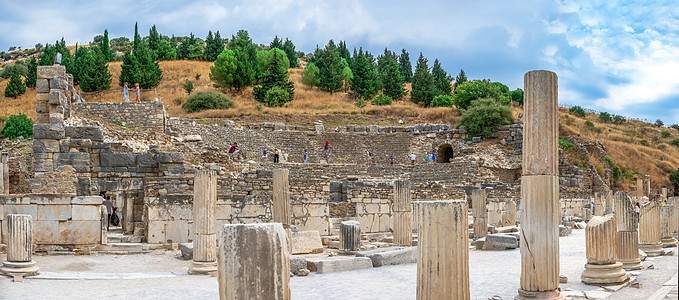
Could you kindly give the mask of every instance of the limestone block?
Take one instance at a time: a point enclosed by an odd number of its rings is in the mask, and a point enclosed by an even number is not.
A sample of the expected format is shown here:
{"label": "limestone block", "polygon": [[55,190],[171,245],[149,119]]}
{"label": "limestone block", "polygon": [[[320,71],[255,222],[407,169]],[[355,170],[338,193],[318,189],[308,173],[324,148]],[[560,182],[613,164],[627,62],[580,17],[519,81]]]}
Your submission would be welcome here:
{"label": "limestone block", "polygon": [[99,207],[95,205],[71,205],[71,216],[72,220],[99,220],[100,216]]}
{"label": "limestone block", "polygon": [[54,130],[47,124],[33,124],[33,139],[47,139],[51,140],[62,139],[66,136],[63,130]]}
{"label": "limestone block", "polygon": [[[97,219],[98,220],[83,220],[59,221],[58,227],[59,233],[58,244],[98,244],[101,239],[100,233],[101,221]],[[99,213],[97,209],[97,215]]]}
{"label": "limestone block", "polygon": [[99,165],[102,167],[136,167],[135,158],[135,154],[131,153],[99,153]]}
{"label": "limestone block", "polygon": [[292,232],[292,239],[291,243],[292,247],[292,254],[300,254],[319,253],[323,253],[323,247],[320,236],[318,231],[311,230],[309,231],[304,231]]}
{"label": "limestone block", "polygon": [[379,248],[367,251],[360,251],[355,255],[358,257],[367,257],[371,259],[373,267],[378,267],[388,265],[393,265],[415,263],[417,262],[417,247],[390,247],[388,248]]}
{"label": "limestone block", "polygon": [[91,158],[89,153],[77,152],[71,152],[67,153],[55,153],[53,157],[55,169],[62,166],[72,166],[76,172],[89,172],[90,168],[89,167]]}
{"label": "limestone block", "polygon": [[49,104],[52,105],[61,105],[61,104],[66,102],[66,97],[61,91],[55,90],[51,90],[49,94]]}
{"label": "limestone block", "polygon": [[325,257],[321,258],[307,258],[307,264],[310,270],[321,274],[326,273],[348,271],[373,267],[371,259],[366,257]]}
{"label": "limestone block", "polygon": [[517,238],[513,236],[502,234],[489,234],[485,236],[485,241],[484,241],[482,250],[500,250],[515,249],[519,247],[519,243]]}
{"label": "limestone block", "polygon": [[68,80],[66,76],[56,76],[49,80],[49,88],[51,89],[66,90],[68,89]]}
{"label": "limestone block", "polygon": [[103,203],[103,199],[99,196],[76,196],[71,200],[71,204],[74,205],[100,205]]}
{"label": "limestone block", "polygon": [[162,243],[181,243],[189,241],[189,232],[191,225],[185,220],[176,220],[172,221],[166,221],[165,224],[165,231],[164,229],[165,237]]}
{"label": "limestone block", "polygon": [[265,224],[252,224],[244,225],[238,224],[226,225],[221,229],[222,233],[218,254],[218,278],[220,299],[253,299],[290,300],[289,282],[290,278],[290,265],[287,234],[280,223],[267,223]]}
{"label": "limestone block", "polygon": [[33,139],[33,146],[32,144],[33,153],[56,153],[60,152],[60,144],[58,140],[54,139],[39,139],[35,138],[37,139]]}
{"label": "limestone block", "polygon": [[329,230],[330,226],[327,217],[307,217],[305,222],[300,224],[298,222],[297,226],[304,230],[314,230],[318,231],[322,235],[327,235],[331,232]]}
{"label": "limestone block", "polygon": [[37,220],[33,222],[33,237],[36,244],[58,244],[59,238],[59,220]]}
{"label": "limestone block", "polygon": [[305,257],[300,255],[290,255],[290,272],[298,276],[298,272],[303,269],[307,269],[307,261]]}
{"label": "limestone block", "polygon": [[149,221],[148,223],[147,230],[146,234],[148,243],[166,243],[165,232],[165,222],[159,221]]}
{"label": "limestone block", "polygon": [[56,65],[48,66],[38,66],[37,71],[37,78],[40,79],[50,79],[56,76],[65,76],[66,74],[65,66],[54,64]]}
{"label": "limestone block", "polygon": [[[220,205],[218,203],[217,207],[217,211],[216,216],[217,220],[229,220],[233,218],[233,207],[230,205],[226,204]],[[220,226],[216,228],[221,228],[221,226]]]}
{"label": "limestone block", "polygon": [[50,89],[49,83],[48,79],[37,79],[36,84],[36,92],[39,93],[49,93]]}
{"label": "limestone block", "polygon": [[257,217],[264,216],[266,213],[266,209],[264,206],[260,205],[245,205],[238,216],[240,217],[247,218]]}
{"label": "limestone block", "polygon": [[273,173],[273,221],[283,224],[284,228],[287,227],[291,224],[291,205],[290,198],[289,169],[275,169]]}
{"label": "limestone block", "polygon": [[101,128],[97,126],[67,126],[63,129],[65,129],[65,136],[74,139],[89,139],[95,142],[103,142],[103,132]]}
{"label": "limestone block", "polygon": [[67,220],[71,218],[71,205],[37,205],[37,220],[39,220],[35,222],[41,221],[54,220]]}

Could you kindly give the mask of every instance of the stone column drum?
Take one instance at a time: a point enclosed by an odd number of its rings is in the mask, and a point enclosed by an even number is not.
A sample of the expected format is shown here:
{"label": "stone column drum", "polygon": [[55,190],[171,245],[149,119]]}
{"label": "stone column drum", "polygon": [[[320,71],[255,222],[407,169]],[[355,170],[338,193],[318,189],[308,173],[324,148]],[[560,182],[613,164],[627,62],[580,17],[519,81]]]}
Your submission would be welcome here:
{"label": "stone column drum", "polygon": [[525,100],[524,105],[524,130],[522,152],[521,209],[521,274],[519,294],[515,299],[566,299],[559,291],[559,227],[560,221],[558,163],[558,80],[556,73],[540,70],[526,73],[524,79]]}
{"label": "stone column drum", "polygon": [[339,244],[339,250],[345,252],[355,252],[359,250],[360,246],[361,238],[361,234],[360,223],[357,221],[343,221],[340,223]]}
{"label": "stone column drum", "polygon": [[[292,234],[291,230],[292,218],[291,213],[292,207],[290,202],[289,185],[289,169],[275,169],[273,173],[273,209],[272,213],[273,217],[273,222],[282,224],[288,235],[288,241],[292,243]],[[291,244],[289,249],[291,252]]]}
{"label": "stone column drum", "polygon": [[643,183],[643,190],[644,196],[648,197],[649,200],[653,200],[651,197],[651,179],[650,175],[645,175]]}
{"label": "stone column drum", "polygon": [[488,234],[488,220],[487,216],[486,195],[486,191],[482,189],[472,190],[471,196],[472,206],[473,226],[474,238],[476,239],[484,237]]}
{"label": "stone column drum", "polygon": [[643,179],[641,178],[637,178],[636,183],[636,201],[639,203],[644,195],[643,184]]}
{"label": "stone column drum", "polygon": [[638,222],[638,218],[634,208],[634,204],[631,198],[625,193],[620,191],[615,194],[615,217],[617,225],[617,251],[618,261],[622,263],[625,270],[638,270],[643,267],[639,256]]}
{"label": "stone column drum", "polygon": [[677,240],[673,237],[673,233],[671,221],[673,217],[674,209],[674,205],[661,205],[660,208],[661,232],[661,241],[663,247],[677,247]]}
{"label": "stone column drum", "polygon": [[629,276],[622,267],[622,263],[617,261],[616,248],[617,248],[616,223],[614,216],[595,216],[587,225],[585,233],[586,237],[586,247],[587,263],[581,277],[582,283],[595,285],[602,284],[617,284],[622,283],[628,280]]}
{"label": "stone column drum", "polygon": [[605,213],[605,201],[606,193],[604,192],[596,192],[595,195],[594,206],[593,210],[594,214],[594,216],[603,216]]}
{"label": "stone column drum", "polygon": [[400,246],[412,246],[412,215],[411,192],[411,182],[407,180],[396,180],[394,183],[394,201],[393,205],[394,219],[393,243]]}
{"label": "stone column drum", "polygon": [[639,227],[639,248],[649,256],[659,256],[663,254],[661,239],[660,216],[660,211],[657,202],[653,201],[651,201],[641,204]]}
{"label": "stone column drum", "polygon": [[7,225],[7,251],[6,260],[0,268],[0,273],[10,276],[26,276],[37,275],[40,269],[32,259],[32,246],[33,242],[32,229],[32,216],[20,214],[9,214],[6,219]]}
{"label": "stone column drum", "polygon": [[455,201],[415,201],[415,213],[417,214],[419,239],[418,243],[417,278],[417,300],[434,299],[470,299],[469,278],[467,202],[462,200]]}
{"label": "stone column drum", "polygon": [[289,300],[291,296],[289,284],[290,278],[290,266],[287,234],[280,223],[261,223],[259,224],[228,224],[223,226],[218,256],[218,274],[219,294],[221,300],[254,299]]}
{"label": "stone column drum", "polygon": [[217,271],[216,242],[216,209],[217,187],[217,174],[213,171],[205,170],[201,170],[196,172],[194,180],[193,219],[194,230],[193,241],[194,248],[193,253],[193,261],[189,268],[189,274],[212,274]]}

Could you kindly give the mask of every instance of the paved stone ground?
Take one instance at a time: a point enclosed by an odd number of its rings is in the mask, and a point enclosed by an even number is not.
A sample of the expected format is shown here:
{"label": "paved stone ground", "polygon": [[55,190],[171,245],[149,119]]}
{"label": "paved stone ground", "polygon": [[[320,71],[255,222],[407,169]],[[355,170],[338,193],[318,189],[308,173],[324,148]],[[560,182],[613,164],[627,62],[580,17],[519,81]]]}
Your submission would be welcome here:
{"label": "paved stone ground", "polygon": [[[34,256],[42,271],[41,279],[27,277],[23,283],[14,283],[9,277],[0,277],[0,299],[87,299],[111,297],[117,299],[218,299],[216,278],[208,276],[190,276],[185,273],[190,263],[181,259],[178,251],[156,251],[148,254],[121,256],[110,255],[92,256]],[[291,285],[293,299],[415,299],[416,264],[408,264],[326,274],[312,274],[306,277],[293,277]],[[563,290],[585,291],[590,296],[610,296],[606,299],[677,299],[677,256],[666,256],[644,261],[645,266],[653,264],[655,268],[642,271],[638,279],[644,286],[640,289],[626,287],[610,295],[598,287],[581,284],[579,276],[584,269],[585,261],[584,230],[574,230],[572,235],[560,238],[561,254],[561,273],[568,276],[569,283],[561,284]],[[485,299],[498,294],[505,299],[513,299],[519,286],[520,268],[520,252],[516,249],[507,251],[470,251],[471,299]],[[4,255],[0,255],[0,259],[4,261]]]}

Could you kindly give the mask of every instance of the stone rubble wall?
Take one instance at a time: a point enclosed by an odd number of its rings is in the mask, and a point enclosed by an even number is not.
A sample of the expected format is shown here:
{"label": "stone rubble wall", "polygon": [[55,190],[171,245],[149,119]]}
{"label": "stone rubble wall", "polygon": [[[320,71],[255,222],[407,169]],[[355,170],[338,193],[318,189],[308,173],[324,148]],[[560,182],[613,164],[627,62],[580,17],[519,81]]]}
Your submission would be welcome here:
{"label": "stone rubble wall", "polygon": [[109,122],[109,123],[123,127],[129,130],[140,130],[154,132],[165,132],[165,122],[167,115],[164,105],[162,101],[152,101],[150,102],[119,102],[107,103],[103,102],[95,103],[79,103],[73,105],[73,110],[83,117],[92,117]]}

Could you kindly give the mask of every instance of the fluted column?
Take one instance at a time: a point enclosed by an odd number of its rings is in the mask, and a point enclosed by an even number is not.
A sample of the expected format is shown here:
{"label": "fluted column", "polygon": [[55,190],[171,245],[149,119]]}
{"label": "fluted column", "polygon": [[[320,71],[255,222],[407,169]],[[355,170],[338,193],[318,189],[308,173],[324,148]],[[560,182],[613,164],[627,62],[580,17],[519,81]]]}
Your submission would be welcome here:
{"label": "fluted column", "polygon": [[290,267],[287,234],[280,223],[261,223],[259,224],[228,224],[223,226],[219,249],[218,274],[219,295],[221,300],[254,299],[290,300]]}
{"label": "fluted column", "polygon": [[644,180],[644,184],[643,188],[644,196],[648,197],[649,200],[653,200],[655,199],[651,199],[651,179],[650,175],[645,175]]}
{"label": "fluted column", "polygon": [[488,220],[487,216],[486,195],[486,191],[483,189],[472,190],[471,196],[472,206],[473,226],[474,238],[481,238],[486,236],[488,232],[487,227]]}
{"label": "fluted column", "polygon": [[639,177],[636,181],[636,200],[637,202],[641,202],[642,197],[644,196],[643,179]]}
{"label": "fluted column", "polygon": [[217,270],[216,255],[216,210],[217,188],[217,174],[213,171],[205,170],[201,170],[196,172],[194,180],[193,219],[194,230],[193,241],[194,248],[193,253],[193,261],[189,268],[189,274],[212,274]]}
{"label": "fluted column", "polygon": [[541,70],[526,73],[524,77],[525,100],[524,105],[524,128],[522,155],[521,206],[521,264],[522,268],[518,299],[566,299],[558,290],[559,284],[559,225],[560,221],[558,167],[558,79],[556,73]]}
{"label": "fluted column", "polygon": [[406,246],[412,246],[412,220],[411,187],[411,182],[407,180],[396,180],[394,183],[394,201],[393,205],[394,219],[394,226],[393,243],[397,245]]}
{"label": "fluted column", "polygon": [[582,282],[588,284],[611,284],[622,283],[628,280],[629,276],[622,267],[622,263],[617,261],[616,248],[617,248],[616,223],[614,216],[595,216],[587,225],[585,233],[586,237],[586,247],[587,263],[581,277]]}
{"label": "fluted column", "polygon": [[679,239],[679,197],[669,197],[668,199],[668,203],[672,205],[674,207],[674,211],[670,222],[673,233],[673,235],[675,239]]}
{"label": "fluted column", "polygon": [[3,150],[0,154],[0,161],[2,162],[0,166],[2,167],[2,186],[0,186],[0,193],[3,194],[9,194],[9,173],[8,156],[8,152]]}
{"label": "fluted column", "polygon": [[357,221],[343,221],[340,223],[339,246],[339,250],[345,252],[354,252],[359,250],[360,246],[361,238],[361,234],[360,223]]}
{"label": "fluted column", "polygon": [[467,201],[461,200],[455,201],[415,201],[415,211],[417,215],[419,239],[418,243],[417,280],[417,299],[470,299],[469,282]]}
{"label": "fluted column", "polygon": [[605,205],[605,192],[596,192],[595,195],[593,213],[594,211],[594,216],[602,216],[604,215]]}
{"label": "fluted column", "polygon": [[674,205],[661,205],[660,208],[661,235],[662,247],[677,247],[677,240],[673,237],[672,222],[674,211]]}
{"label": "fluted column", "polygon": [[[288,241],[292,243],[292,231],[291,233],[292,215],[291,211],[292,207],[290,201],[289,169],[275,169],[273,173],[273,222],[280,223],[286,231],[288,236]],[[293,245],[289,245],[289,251],[291,251]]]}
{"label": "fluted column", "polygon": [[649,256],[659,256],[663,254],[661,239],[660,220],[660,211],[657,202],[653,201],[648,201],[648,202],[641,204],[639,227],[639,248]]}
{"label": "fluted column", "polygon": [[617,226],[617,234],[618,238],[617,249],[618,260],[623,264],[623,268],[627,270],[637,270],[642,268],[641,261],[639,255],[638,222],[638,217],[635,211],[633,202],[629,196],[625,193],[620,191],[615,194],[615,214]]}
{"label": "fluted column", "polygon": [[10,276],[29,276],[38,274],[39,270],[32,258],[32,246],[33,242],[32,233],[32,216],[20,214],[9,214],[5,221],[7,224],[7,251],[6,260],[0,268],[0,273]]}
{"label": "fluted column", "polygon": [[604,215],[614,213],[614,207],[615,203],[614,198],[614,194],[612,190],[610,190],[606,192],[605,205],[604,211]]}

